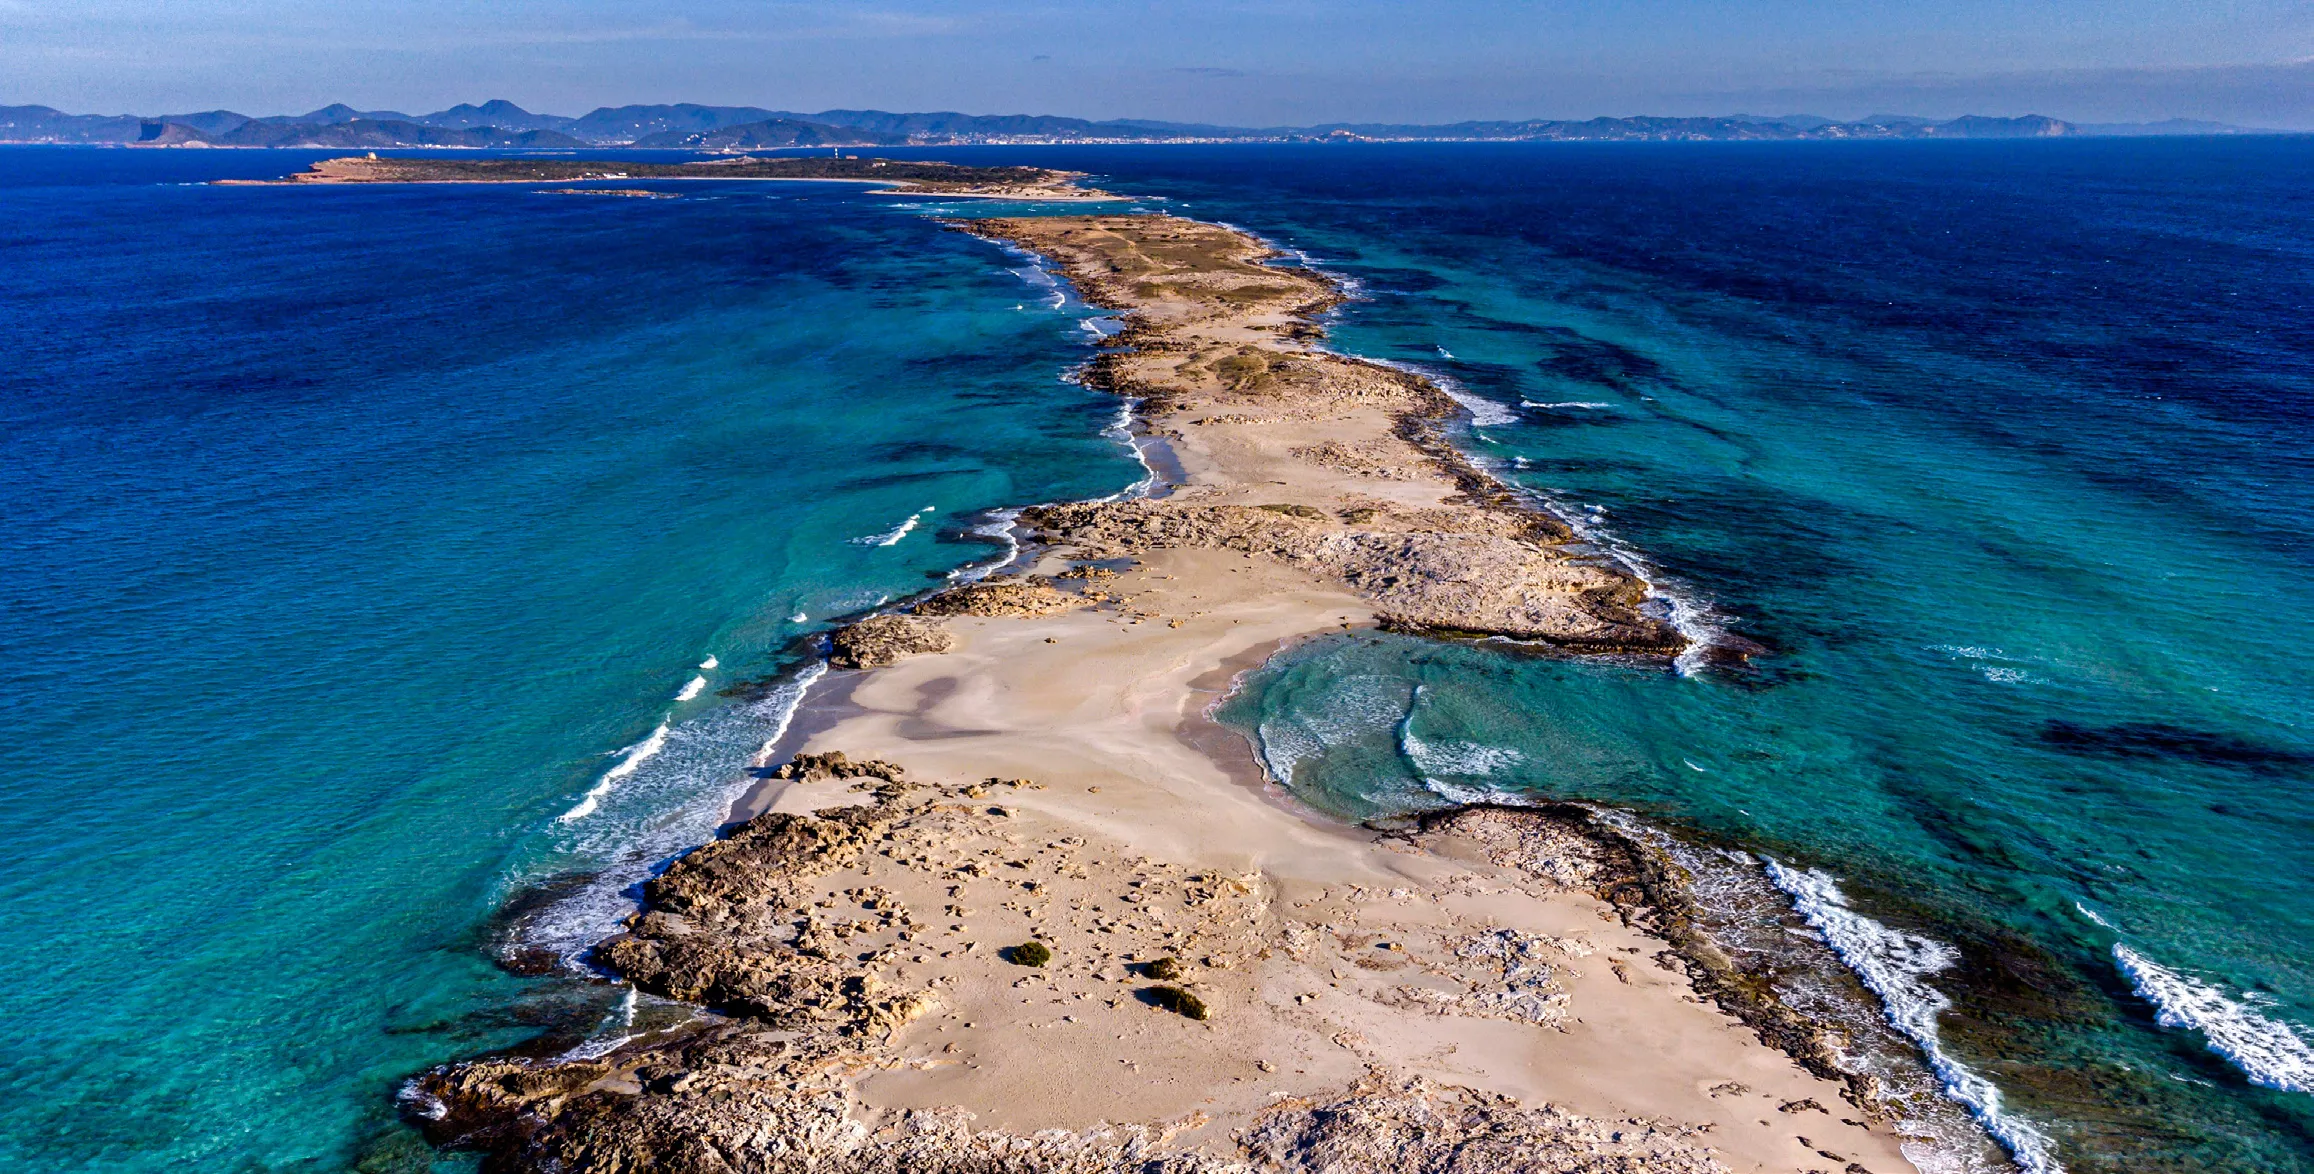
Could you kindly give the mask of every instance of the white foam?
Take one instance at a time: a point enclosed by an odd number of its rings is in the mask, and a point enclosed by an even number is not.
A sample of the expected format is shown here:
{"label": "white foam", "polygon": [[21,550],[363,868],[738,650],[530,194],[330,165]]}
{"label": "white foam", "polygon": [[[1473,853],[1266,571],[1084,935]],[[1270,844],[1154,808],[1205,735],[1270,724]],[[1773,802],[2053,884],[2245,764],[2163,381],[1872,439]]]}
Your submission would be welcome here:
{"label": "white foam", "polygon": [[2074,905],[2080,913],[2093,923],[2101,927],[2118,932],[2118,927],[2096,912],[2077,900]]}
{"label": "white foam", "polygon": [[593,794],[599,808],[574,821],[557,820],[559,852],[548,876],[580,869],[593,875],[584,886],[523,922],[513,949],[553,951],[574,969],[584,970],[581,958],[637,908],[630,892],[668,858],[713,838],[738,799],[756,782],[749,768],[759,766],[787,731],[809,690],[828,670],[816,660],[752,703],[708,708],[670,731],[664,741],[666,752],[648,760],[632,753],[619,765],[635,764],[623,785]]}
{"label": "white foam", "polygon": [[1041,256],[1005,242],[998,242],[1004,250],[1027,262],[1023,266],[1007,270],[1025,283],[1043,292],[1046,296],[1045,309],[1060,310],[1066,307],[1068,300],[1067,290],[1049,269]]}
{"label": "white foam", "polygon": [[698,696],[704,689],[707,683],[707,678],[703,675],[693,677],[678,693],[674,699],[678,702],[690,701]]}
{"label": "white foam", "polygon": [[803,623],[807,621],[808,617],[805,612],[800,611],[788,617],[789,622],[794,623]]}
{"label": "white foam", "polygon": [[1440,358],[1449,361],[1453,361],[1456,357],[1442,345],[1437,345],[1436,350]]}
{"label": "white foam", "polygon": [[1398,723],[1397,733],[1399,749],[1434,792],[1447,793],[1432,775],[1449,775],[1469,778],[1490,776],[1524,762],[1526,756],[1514,748],[1491,746],[1467,741],[1427,742],[1413,732],[1412,724],[1427,689],[1417,684],[1404,717]]}
{"label": "white foam", "polygon": [[817,661],[806,667],[791,681],[779,687],[759,706],[772,718],[766,737],[750,764],[755,768],[766,766],[779,741],[785,736],[804,697],[813,685],[827,673],[828,667],[824,661]]}
{"label": "white foam", "polygon": [[2139,994],[2157,1007],[2157,1022],[2164,1026],[2200,1031],[2209,1049],[2226,1058],[2255,1084],[2288,1092],[2314,1092],[2314,1047],[2288,1024],[2260,1012],[2252,1003],[2255,994],[2235,1000],[2211,983],[2165,968],[2118,942],[2112,948],[2113,957]]}
{"label": "white foam", "polygon": [[1465,806],[1500,801],[1504,793],[1485,788],[1465,786],[1426,776],[1421,779],[1426,789],[1453,804]]}
{"label": "white foam", "polygon": [[663,718],[657,728],[643,740],[618,751],[622,756],[581,799],[579,803],[558,818],[558,822],[568,824],[584,818],[597,810],[601,799],[621,780],[631,775],[645,762],[665,748],[671,726],[671,719]]}
{"label": "white foam", "polygon": [[1102,434],[1124,446],[1144,470],[1144,475],[1130,486],[1098,500],[1107,502],[1124,501],[1147,496],[1158,484],[1158,474],[1133,430],[1137,409],[1142,401],[1138,399],[1128,399],[1121,406],[1116,416]]}
{"label": "white foam", "polygon": [[1426,774],[1437,773],[1473,777],[1493,776],[1525,761],[1525,755],[1516,749],[1463,741],[1454,741],[1434,744],[1422,741],[1409,733],[1402,738],[1402,745],[1411,761]]}
{"label": "white foam", "polygon": [[1817,869],[1792,869],[1770,858],[1765,867],[1771,881],[1792,898],[1798,912],[1879,1000],[1889,1023],[1920,1048],[1948,1098],[1968,1107],[1983,1127],[2009,1151],[2019,1166],[2030,1174],[2062,1174],[2051,1140],[2033,1125],[2003,1111],[2000,1089],[1941,1050],[1937,1017],[1951,1006],[1951,1000],[1926,982],[1926,977],[1958,964],[1959,953],[1947,944],[1889,928],[1852,910],[1833,877]]}
{"label": "white foam", "polygon": [[965,565],[948,572],[947,579],[956,582],[977,582],[1011,564],[1020,554],[1021,544],[1014,527],[1021,510],[1014,508],[992,511],[987,520],[971,528],[971,533],[998,540],[1004,548],[1004,553],[995,558]]}
{"label": "white foam", "polygon": [[1566,523],[1582,541],[1603,552],[1643,584],[1645,597],[1663,606],[1669,624],[1689,642],[1687,646],[1673,661],[1674,670],[1683,676],[1692,675],[1708,661],[1711,649],[1724,634],[1720,616],[1708,603],[1689,593],[1685,586],[1672,579],[1603,524],[1604,512],[1596,507],[1574,508],[1548,495],[1535,494],[1548,511]]}
{"label": "white foam", "polygon": [[1518,423],[1520,418],[1515,411],[1469,391],[1448,376],[1411,364],[1398,363],[1385,360],[1370,360],[1385,366],[1419,375],[1432,383],[1469,413],[1472,424],[1477,427],[1503,426]]}
{"label": "white foam", "polygon": [[895,545],[916,529],[922,518],[935,511],[935,507],[928,506],[907,518],[891,529],[882,533],[848,540],[856,545],[887,547]]}
{"label": "white foam", "polygon": [[2033,657],[2012,655],[1999,648],[1963,645],[1933,645],[1928,648],[1950,659],[1967,661],[1989,682],[2001,684],[2028,684],[2045,683],[2045,679],[2017,666],[2048,662]]}
{"label": "white foam", "polygon": [[718,658],[714,655],[710,654],[697,666],[702,670],[706,670],[710,671],[719,667],[719,663]]}
{"label": "white foam", "polygon": [[1942,653],[1948,656],[1972,659],[2006,659],[2007,655],[2002,649],[1960,645],[1932,645],[1929,650]]}
{"label": "white foam", "polygon": [[417,1115],[427,1120],[440,1120],[447,1116],[450,1107],[444,1101],[423,1089],[413,1077],[406,1081],[397,1089],[396,1099]]}
{"label": "white foam", "polygon": [[1355,674],[1337,678],[1315,704],[1298,707],[1293,713],[1260,724],[1256,729],[1256,750],[1267,774],[1280,785],[1292,785],[1299,764],[1322,754],[1327,748],[1378,730],[1388,730],[1403,721],[1408,703],[1403,684],[1394,678],[1371,674]]}
{"label": "white foam", "polygon": [[1610,402],[1580,401],[1541,402],[1522,399],[1519,406],[1523,408],[1540,410],[1551,409],[1573,409],[1594,410],[1609,409],[1617,406]]}
{"label": "white foam", "polygon": [[[563,1062],[591,1060],[607,1054],[635,1038],[635,1034],[622,1030],[604,1031],[599,1030],[597,1034],[561,1054],[557,1059]],[[606,1016],[605,1027],[624,1029],[632,1026],[636,1015],[638,993],[635,987],[628,985],[619,1001]]]}

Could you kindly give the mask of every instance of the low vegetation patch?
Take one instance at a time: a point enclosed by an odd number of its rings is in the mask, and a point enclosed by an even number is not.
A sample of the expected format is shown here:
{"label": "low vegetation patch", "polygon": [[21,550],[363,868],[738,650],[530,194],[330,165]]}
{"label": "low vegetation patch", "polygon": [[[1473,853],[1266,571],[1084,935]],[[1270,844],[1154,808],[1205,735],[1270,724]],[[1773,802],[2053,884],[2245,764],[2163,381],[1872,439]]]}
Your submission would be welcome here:
{"label": "low vegetation patch", "polygon": [[1210,1012],[1206,1005],[1194,994],[1178,986],[1162,985],[1149,988],[1143,992],[1144,997],[1151,1005],[1178,1013],[1193,1020],[1204,1021],[1210,1019]]}
{"label": "low vegetation patch", "polygon": [[1263,510],[1290,516],[1312,520],[1324,520],[1327,516],[1319,509],[1305,504],[1294,503],[1290,504],[1266,504],[1255,507]]}

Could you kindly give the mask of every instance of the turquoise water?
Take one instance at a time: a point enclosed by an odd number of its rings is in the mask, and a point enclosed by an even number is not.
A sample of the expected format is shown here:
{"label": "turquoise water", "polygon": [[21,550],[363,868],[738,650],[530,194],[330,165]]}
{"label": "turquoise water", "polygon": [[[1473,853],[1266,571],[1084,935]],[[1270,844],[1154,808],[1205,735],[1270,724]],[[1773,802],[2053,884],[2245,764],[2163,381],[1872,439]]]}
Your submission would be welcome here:
{"label": "turquoise water", "polygon": [[[284,190],[162,186],[154,181],[286,168],[284,157],[16,149],[0,152],[0,500],[0,708],[9,737],[0,940],[14,967],[0,1001],[0,1167],[28,1170],[281,1170],[424,1166],[393,1114],[394,1082],[439,1060],[593,1020],[587,989],[505,974],[494,964],[493,913],[530,881],[662,856],[707,836],[780,707],[719,692],[797,664],[790,645],[837,614],[910,592],[996,549],[964,534],[993,507],[1114,492],[1141,470],[1104,431],[1117,405],[1058,378],[1086,355],[1080,314],[1008,270],[1021,262],[853,188],[735,183],[668,200],[551,197],[504,189]],[[575,821],[559,820],[664,722],[663,743]]]}
{"label": "turquoise water", "polygon": [[[1840,918],[1833,891],[1875,919],[1858,959],[1900,1001],[1955,1000],[1933,1023],[1939,1054],[2003,1090],[1992,1120],[2031,1167],[2139,1171],[2314,1170],[2314,800],[2314,683],[2304,652],[2314,641],[2314,341],[2306,263],[2314,247],[2314,142],[1746,151],[1392,149],[1288,158],[1216,180],[1165,172],[1188,211],[1243,223],[1360,280],[1371,298],[1344,310],[1335,345],[1448,376],[1479,406],[1467,441],[1500,471],[1645,565],[1701,631],[1717,629],[1765,646],[1750,669],[1674,673],[1386,636],[1319,639],[1251,677],[1227,711],[1305,799],[1351,818],[1503,795],[1579,797],[1620,805],[1791,865],[1784,881],[1819,917]],[[1898,958],[1881,926],[1922,933],[1958,955]]]}
{"label": "turquoise water", "polygon": [[[620,886],[707,833],[811,663],[798,644],[836,614],[920,590],[1000,549],[972,532],[1003,506],[1117,492],[1142,474],[1108,430],[1116,409],[1058,377],[1085,357],[1083,315],[1006,255],[928,222],[930,209],[821,185],[715,185],[669,201],[551,197],[488,189],[290,191],[172,186],[227,174],[278,175],[301,155],[0,151],[0,600],[0,709],[12,738],[0,946],[21,963],[0,1003],[0,1164],[27,1169],[421,1169],[433,1161],[394,1120],[394,1083],[425,1064],[523,1040],[564,1047],[616,1012],[586,983],[502,971],[509,950],[548,969],[618,912]],[[2043,1170],[2314,1171],[2314,936],[2309,645],[2314,613],[2313,145],[2272,141],[1767,146],[950,149],[947,158],[1057,163],[1260,232],[1360,281],[1334,343],[1446,377],[1476,406],[1469,447],[1647,570],[1693,629],[1760,647],[1748,669],[1581,664],[1505,647],[1365,635],[1312,641],[1248,680],[1227,711],[1310,803],[1358,819],[1491,795],[1593,798],[1756,855],[1880,983],[1951,1065],[1995,1082],[2008,1141]]]}

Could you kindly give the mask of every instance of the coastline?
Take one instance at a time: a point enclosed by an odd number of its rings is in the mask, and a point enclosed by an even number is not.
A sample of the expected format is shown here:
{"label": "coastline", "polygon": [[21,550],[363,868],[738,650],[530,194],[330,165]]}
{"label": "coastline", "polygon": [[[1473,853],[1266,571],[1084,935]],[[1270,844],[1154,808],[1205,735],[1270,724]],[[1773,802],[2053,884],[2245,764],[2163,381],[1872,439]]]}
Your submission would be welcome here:
{"label": "coastline", "polygon": [[[1183,475],[1172,495],[1024,510],[1039,547],[1028,575],[986,579],[933,596],[895,626],[891,660],[846,673],[824,723],[797,721],[794,777],[751,788],[738,814],[766,813],[653,882],[653,909],[597,956],[651,992],[705,1003],[733,1016],[565,1064],[490,1059],[436,1070],[420,1082],[435,1140],[478,1145],[520,1169],[605,1150],[666,1155],[689,1143],[723,1149],[728,1121],[699,1091],[811,1105],[845,1124],[810,1151],[834,1168],[864,1168],[935,1136],[958,1163],[991,1147],[1059,1146],[1080,1158],[1159,1152],[1179,1169],[1278,1168],[1315,1145],[1347,1146],[1348,1168],[1404,1168],[1372,1131],[1327,1133],[1321,1116],[1458,1123],[1526,1147],[1478,1169],[1904,1170],[1901,1140],[1838,1078],[1802,1066],[1708,996],[1673,931],[1603,894],[1622,881],[1570,814],[1472,808],[1385,836],[1325,821],[1215,756],[1207,711],[1237,675],[1295,639],[1385,626],[1439,635],[1503,635],[1587,653],[1666,658],[1689,650],[1625,570],[1558,549],[1575,535],[1506,492],[1435,434],[1453,404],[1421,378],[1317,349],[1311,317],[1339,294],[1325,278],[1260,266],[1268,253],[1245,234],[1167,217],[1099,217],[962,226],[1048,258],[1087,299],[1127,318],[1087,378],[1141,402],[1144,428],[1167,441]],[[788,874],[692,881],[757,833],[842,838],[860,823],[909,848],[862,851]],[[1134,969],[1178,952],[1213,1017],[1195,1021],[1133,1000]],[[809,948],[817,909],[848,900],[900,927],[861,956]],[[812,1004],[739,991],[738,970],[836,982],[846,997]],[[802,932],[778,946],[749,941],[765,884],[806,912]],[[959,843],[1025,856],[1026,881],[956,868]],[[988,955],[1031,932],[1062,960],[1049,978]],[[1155,883],[1168,916],[1122,924],[1101,912]],[[701,1054],[702,1048],[779,1071],[775,1089]],[[1152,1047],[1165,1054],[1162,1092],[1141,1069]],[[1013,996],[1022,988],[1049,991],[1072,1015]],[[978,913],[955,897],[1003,882]],[[1188,964],[1184,944],[1231,945]],[[510,1112],[547,1123],[507,1135]],[[746,1025],[779,1024],[777,1049]]]}
{"label": "coastline", "polygon": [[215,186],[331,186],[355,184],[527,184],[597,181],[718,180],[763,180],[858,183],[884,186],[878,194],[1071,202],[1114,202],[1122,197],[1078,185],[1083,173],[1032,167],[976,167],[852,156],[732,157],[677,163],[638,161],[594,161],[541,157],[454,159],[369,154],[316,160],[303,171],[273,180],[225,179],[210,181]]}

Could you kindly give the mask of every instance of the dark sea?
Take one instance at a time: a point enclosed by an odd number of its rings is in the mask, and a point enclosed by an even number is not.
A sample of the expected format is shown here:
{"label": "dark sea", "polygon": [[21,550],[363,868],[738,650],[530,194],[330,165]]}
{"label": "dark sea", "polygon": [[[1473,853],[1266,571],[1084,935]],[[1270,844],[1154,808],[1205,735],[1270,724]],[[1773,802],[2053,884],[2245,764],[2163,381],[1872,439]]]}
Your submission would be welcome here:
{"label": "dark sea", "polygon": [[[824,184],[684,184],[672,200],[539,195],[519,188],[247,188],[198,181],[294,171],[309,153],[0,148],[0,699],[10,755],[0,836],[0,1167],[34,1170],[452,1170],[397,1119],[397,1083],[425,1065],[497,1047],[586,1048],[636,1012],[556,966],[617,919],[632,881],[706,835],[818,671],[808,638],[850,614],[1002,558],[1008,507],[1127,491],[1143,476],[1108,401],[1064,378],[1091,353],[1093,314],[1027,261],[938,224],[963,209]],[[916,155],[1078,167],[1153,207],[1239,225],[1356,284],[1332,345],[1431,373],[1467,403],[1466,448],[1647,576],[1678,623],[1749,664],[1693,655],[1675,666],[1568,661],[1531,648],[1361,633],[1310,640],[1245,679],[1222,713],[1303,801],[1354,820],[1484,800],[1589,800],[1666,830],[1763,939],[1782,935],[1846,965],[1786,982],[1866,999],[1852,1058],[1900,1087],[1923,1171],[2314,1172],[2314,138],[2036,142],[965,148]]]}

